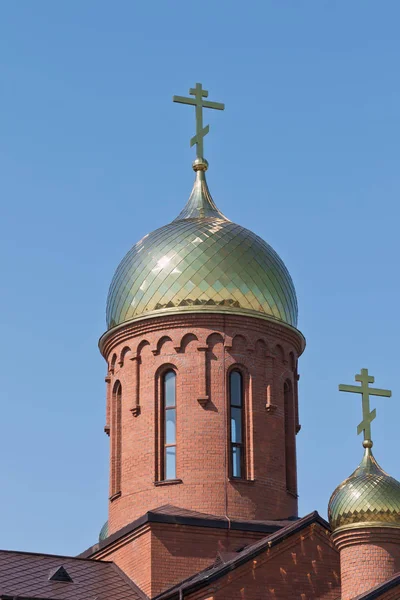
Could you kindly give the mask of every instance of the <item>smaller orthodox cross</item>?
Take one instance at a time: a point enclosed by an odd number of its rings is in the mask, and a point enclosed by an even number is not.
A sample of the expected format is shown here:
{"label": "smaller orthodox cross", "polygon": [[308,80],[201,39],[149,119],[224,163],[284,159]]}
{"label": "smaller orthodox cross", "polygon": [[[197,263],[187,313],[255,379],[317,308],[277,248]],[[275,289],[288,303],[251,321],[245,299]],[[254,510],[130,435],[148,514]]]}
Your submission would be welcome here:
{"label": "smaller orthodox cross", "polygon": [[196,154],[197,158],[204,159],[204,155],[203,138],[209,133],[209,125],[203,128],[203,108],[210,108],[220,110],[224,110],[225,104],[208,101],[203,99],[208,97],[208,91],[202,89],[202,83],[196,83],[196,87],[189,90],[190,95],[194,96],[194,98],[190,98],[179,96],[173,96],[173,101],[175,102],[192,105],[196,106],[196,134],[190,141],[190,146],[197,145]]}
{"label": "smaller orthodox cross", "polygon": [[369,387],[369,384],[375,381],[374,377],[368,374],[368,369],[361,369],[361,373],[356,375],[355,376],[355,381],[360,382],[362,386],[358,386],[339,384],[339,391],[358,393],[362,394],[362,403],[363,421],[358,425],[357,434],[364,432],[364,442],[368,442],[368,446],[372,446],[371,429],[371,422],[376,418],[376,409],[370,410],[370,405],[369,400],[371,395],[378,396],[391,397],[391,391]]}

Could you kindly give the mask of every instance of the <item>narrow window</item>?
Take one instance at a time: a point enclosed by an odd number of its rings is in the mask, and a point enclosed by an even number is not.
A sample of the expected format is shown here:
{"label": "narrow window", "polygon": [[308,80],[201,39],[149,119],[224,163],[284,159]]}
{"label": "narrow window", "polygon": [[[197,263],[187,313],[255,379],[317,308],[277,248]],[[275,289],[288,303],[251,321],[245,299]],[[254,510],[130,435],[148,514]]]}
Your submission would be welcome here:
{"label": "narrow window", "polygon": [[296,459],[295,436],[295,416],[293,392],[293,388],[290,381],[286,381],[284,385],[284,414],[285,436],[285,457],[286,479],[286,485],[288,492],[295,494],[297,493],[296,470]]}
{"label": "narrow window", "polygon": [[120,382],[118,381],[114,384],[113,395],[112,419],[111,434],[111,446],[112,450],[111,471],[111,497],[121,492],[121,464],[122,442],[122,425],[121,421],[122,407],[122,388]]}
{"label": "narrow window", "polygon": [[244,463],[245,465],[244,430],[244,413],[243,390],[243,379],[242,375],[239,371],[235,370],[230,373],[229,380],[230,425],[230,473],[233,478],[244,478],[245,474]]}
{"label": "narrow window", "polygon": [[174,371],[170,370],[164,374],[163,379],[163,435],[164,441],[163,464],[163,480],[170,480],[176,479],[176,375]]}

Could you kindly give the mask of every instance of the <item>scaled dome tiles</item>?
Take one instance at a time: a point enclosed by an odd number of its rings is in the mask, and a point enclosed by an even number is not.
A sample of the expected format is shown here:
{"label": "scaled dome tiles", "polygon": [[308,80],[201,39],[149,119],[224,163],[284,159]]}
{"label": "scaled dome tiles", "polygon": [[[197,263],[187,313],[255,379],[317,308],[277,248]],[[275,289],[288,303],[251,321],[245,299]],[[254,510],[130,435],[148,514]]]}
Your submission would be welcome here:
{"label": "scaled dome tiles", "polygon": [[331,526],[333,532],[341,530],[355,529],[362,527],[400,527],[400,482],[388,475],[378,464],[369,448],[367,448],[361,463],[351,476],[336,488],[331,497],[328,509],[328,515]]}
{"label": "scaled dome tiles", "polygon": [[206,183],[204,169],[199,168],[196,172],[195,184],[187,205],[173,222],[147,235],[134,245],[119,265],[111,283],[107,303],[107,324],[109,329],[139,317],[156,315],[161,312],[236,312],[275,319],[297,327],[297,303],[295,291],[291,278],[283,262],[272,248],[258,236],[246,229],[229,221],[215,206]]}

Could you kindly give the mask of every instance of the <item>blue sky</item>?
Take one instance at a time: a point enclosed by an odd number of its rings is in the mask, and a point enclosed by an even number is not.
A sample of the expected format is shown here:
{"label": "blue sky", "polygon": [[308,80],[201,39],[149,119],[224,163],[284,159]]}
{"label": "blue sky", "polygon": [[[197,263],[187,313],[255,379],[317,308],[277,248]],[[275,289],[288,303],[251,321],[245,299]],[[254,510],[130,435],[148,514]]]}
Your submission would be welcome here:
{"label": "blue sky", "polygon": [[392,388],[394,397],[373,399],[378,415],[373,425],[376,458],[388,472],[400,479],[398,456],[399,391],[398,370],[399,311],[400,77],[399,1],[327,1],[187,1],[71,0],[65,2],[20,0],[0,5],[0,269],[1,275],[0,314],[2,382],[1,544],[3,548],[74,554],[94,543],[107,514],[108,439],[103,432],[105,405],[105,365],[96,344],[105,327],[105,300],[114,269],[135,240],[176,217],[188,197],[192,183],[190,138],[194,133],[193,110],[172,103],[172,94],[185,95],[198,80],[210,91],[209,99],[227,104],[225,112],[208,111],[205,123],[211,124],[204,148],[210,164],[208,181],[215,201],[228,217],[262,236],[278,251],[292,275],[298,294],[300,327],[309,343],[300,363],[300,412],[302,429],[298,437],[300,514],[316,509],[324,516],[332,489],[356,468],[363,450],[355,429],[362,416],[359,397],[337,393],[337,383],[350,383],[361,367],[369,367],[378,387]]}

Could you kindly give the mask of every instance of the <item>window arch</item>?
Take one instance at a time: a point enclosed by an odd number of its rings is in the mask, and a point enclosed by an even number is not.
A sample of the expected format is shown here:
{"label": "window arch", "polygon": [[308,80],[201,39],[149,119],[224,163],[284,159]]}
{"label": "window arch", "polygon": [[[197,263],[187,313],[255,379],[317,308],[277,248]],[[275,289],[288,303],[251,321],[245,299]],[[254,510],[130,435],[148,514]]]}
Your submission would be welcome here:
{"label": "window arch", "polygon": [[245,416],[244,395],[243,374],[237,369],[233,369],[229,375],[229,459],[230,465],[229,469],[231,478],[245,479]]}
{"label": "window arch", "polygon": [[161,379],[162,383],[162,474],[162,480],[176,480],[176,449],[177,445],[176,434],[176,374],[174,370],[170,369],[163,374]]}
{"label": "window arch", "polygon": [[110,367],[110,371],[113,375],[114,372],[117,359],[117,355],[118,354],[114,353],[111,360]]}
{"label": "window arch", "polygon": [[130,353],[131,351],[130,347],[126,346],[122,349],[120,356],[119,362],[119,366],[123,367],[122,366],[124,365],[125,358],[129,351]]}
{"label": "window arch", "polygon": [[116,381],[113,388],[113,397],[111,433],[111,498],[112,498],[121,493],[121,470],[122,436],[122,387],[120,382]]}
{"label": "window arch", "polygon": [[285,457],[286,485],[287,491],[295,495],[297,494],[296,467],[295,427],[295,413],[293,389],[292,384],[290,380],[286,380],[284,384],[284,417],[285,439]]}

